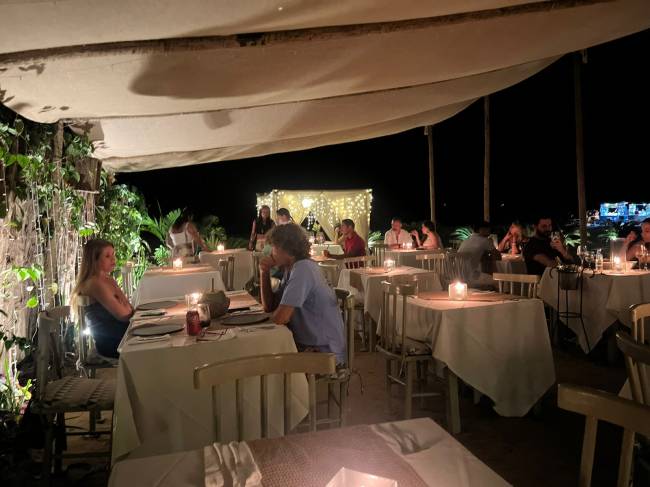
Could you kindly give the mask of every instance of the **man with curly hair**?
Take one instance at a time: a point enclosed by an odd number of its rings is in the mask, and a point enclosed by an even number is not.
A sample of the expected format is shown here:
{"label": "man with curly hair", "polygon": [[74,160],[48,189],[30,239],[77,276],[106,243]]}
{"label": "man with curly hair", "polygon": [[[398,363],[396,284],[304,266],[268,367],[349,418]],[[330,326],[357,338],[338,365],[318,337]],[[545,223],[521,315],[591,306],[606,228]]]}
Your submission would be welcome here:
{"label": "man with curly hair", "polygon": [[[298,225],[290,223],[285,225],[274,227],[267,235],[267,243],[272,246],[271,255],[260,260],[260,280],[262,303],[266,312],[273,312],[273,322],[279,325],[287,325],[292,332],[299,351],[310,351],[330,352],[336,354],[338,363],[345,363],[346,349],[344,326],[341,314],[334,291],[328,285],[317,264],[310,259],[310,244],[304,230]],[[271,286],[271,270],[275,266],[283,270],[283,278],[277,291],[273,292]]]}

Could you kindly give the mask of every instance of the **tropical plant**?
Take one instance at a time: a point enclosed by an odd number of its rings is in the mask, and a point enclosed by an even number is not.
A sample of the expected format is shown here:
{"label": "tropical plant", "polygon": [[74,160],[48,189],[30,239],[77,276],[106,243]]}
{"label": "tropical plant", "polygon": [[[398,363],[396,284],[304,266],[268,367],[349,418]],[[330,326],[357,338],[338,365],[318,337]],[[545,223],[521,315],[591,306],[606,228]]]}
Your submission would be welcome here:
{"label": "tropical plant", "polygon": [[227,235],[224,227],[221,226],[218,216],[213,215],[209,215],[201,219],[199,227],[199,231],[209,248],[208,250],[215,250],[219,244],[225,244],[227,241]]}
{"label": "tropical plant", "polygon": [[379,231],[373,231],[375,232],[371,232],[368,236],[368,246],[372,243],[377,243],[381,241],[383,241],[383,236],[381,232]]}
{"label": "tropical plant", "polygon": [[141,229],[153,235],[163,244],[165,244],[167,236],[171,227],[178,219],[181,215],[182,211],[181,209],[175,209],[164,215],[162,215],[158,218],[152,218],[147,214],[143,215],[142,224]]}
{"label": "tropical plant", "polygon": [[450,237],[455,240],[462,241],[466,240],[472,235],[473,231],[470,227],[464,226],[466,227],[458,227],[451,233]]}
{"label": "tropical plant", "polygon": [[160,245],[155,249],[153,257],[155,262],[158,266],[164,266],[168,265],[171,256],[171,252],[169,248],[164,245]]}
{"label": "tropical plant", "polygon": [[0,411],[7,411],[17,419],[20,415],[23,407],[31,398],[32,381],[29,379],[24,386],[19,383],[19,371],[12,372],[9,361],[9,353],[3,353],[3,374],[0,378]]}
{"label": "tropical plant", "polygon": [[248,240],[244,238],[238,237],[228,237],[225,243],[226,248],[228,249],[247,248],[248,246]]}

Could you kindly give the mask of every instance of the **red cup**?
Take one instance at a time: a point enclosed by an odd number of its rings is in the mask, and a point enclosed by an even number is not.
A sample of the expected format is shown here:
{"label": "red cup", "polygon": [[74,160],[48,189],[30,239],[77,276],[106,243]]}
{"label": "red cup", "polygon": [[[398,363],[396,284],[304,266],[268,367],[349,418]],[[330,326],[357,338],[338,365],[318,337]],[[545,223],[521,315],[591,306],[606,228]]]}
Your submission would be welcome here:
{"label": "red cup", "polygon": [[196,336],[200,334],[202,330],[199,314],[197,310],[188,310],[186,314],[186,331],[189,336]]}

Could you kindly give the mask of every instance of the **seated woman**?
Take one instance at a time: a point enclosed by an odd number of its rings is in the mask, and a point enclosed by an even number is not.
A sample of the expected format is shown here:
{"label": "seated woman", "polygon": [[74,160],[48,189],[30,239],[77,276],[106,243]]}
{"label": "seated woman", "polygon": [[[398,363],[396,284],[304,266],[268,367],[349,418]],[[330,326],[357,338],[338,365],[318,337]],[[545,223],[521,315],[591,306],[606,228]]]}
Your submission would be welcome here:
{"label": "seated woman", "polygon": [[631,230],[626,239],[627,251],[627,260],[632,260],[638,258],[638,256],[643,250],[645,247],[645,254],[650,253],[650,218],[643,220],[640,226],[640,231]]}
{"label": "seated woman", "polygon": [[[304,230],[296,224],[287,224],[273,228],[267,236],[267,241],[272,247],[272,254],[260,260],[259,266],[262,303],[266,312],[273,312],[273,321],[279,325],[287,325],[291,331],[299,351],[335,352],[338,363],[345,364],[346,350],[346,342],[342,317],[334,291],[328,285],[318,265],[310,259],[310,244]],[[270,269],[277,266],[281,268],[284,274],[278,290],[274,293],[271,288]]]}
{"label": "seated woman", "polygon": [[257,247],[263,247],[266,234],[275,226],[274,220],[270,218],[271,211],[269,206],[263,205],[260,209],[258,217],[253,221],[248,250],[256,250]]}
{"label": "seated woman", "polygon": [[522,225],[516,223],[512,223],[508,231],[497,247],[500,253],[521,254],[526,240],[524,234]]}
{"label": "seated woman", "polygon": [[85,318],[99,354],[107,357],[118,358],[117,348],[129,324],[129,319],[133,314],[133,308],[111,275],[115,267],[115,255],[113,246],[110,242],[100,239],[88,240],[84,248],[81,265],[73,295],[73,304],[78,296],[86,296],[90,298],[91,304],[85,308]]}
{"label": "seated woman", "polygon": [[417,230],[413,230],[411,234],[415,239],[418,248],[429,249],[443,249],[442,241],[436,230],[436,225],[431,221],[424,221],[422,224],[421,229],[423,236],[422,242]]}
{"label": "seated woman", "polygon": [[167,238],[167,245],[172,249],[172,259],[181,258],[190,260],[193,259],[196,253],[196,247],[199,246],[204,250],[208,250],[208,247],[201,237],[198,231],[188,215],[185,212],[172,226],[169,231]]}

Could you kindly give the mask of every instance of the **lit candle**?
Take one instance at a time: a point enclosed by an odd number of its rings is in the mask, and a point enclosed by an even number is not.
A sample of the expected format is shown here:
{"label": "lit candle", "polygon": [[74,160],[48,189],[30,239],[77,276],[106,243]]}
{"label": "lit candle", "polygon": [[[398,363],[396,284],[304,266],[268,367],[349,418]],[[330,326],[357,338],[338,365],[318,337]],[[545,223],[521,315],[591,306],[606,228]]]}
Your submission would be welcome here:
{"label": "lit candle", "polygon": [[450,300],[465,300],[467,297],[467,284],[458,281],[449,285],[448,291]]}
{"label": "lit candle", "polygon": [[218,244],[217,247],[217,251],[219,252],[223,252],[225,249],[225,245],[223,244]]}
{"label": "lit candle", "polygon": [[409,250],[413,248],[413,246],[412,242],[408,242],[406,243],[405,244],[405,249]]}
{"label": "lit candle", "polygon": [[622,269],[622,264],[621,259],[619,256],[615,256],[613,259],[613,267],[615,271],[621,271]]}
{"label": "lit candle", "polygon": [[314,236],[310,236],[309,239],[310,244],[314,244],[315,242],[315,238]]}
{"label": "lit candle", "polygon": [[202,297],[202,293],[196,292],[185,295],[187,296],[186,297],[186,304],[188,308],[189,308],[196,305],[201,301]]}
{"label": "lit candle", "polygon": [[384,268],[386,272],[391,272],[395,267],[395,261],[392,259],[385,259],[384,262]]}
{"label": "lit candle", "polygon": [[173,268],[176,269],[181,269],[183,266],[183,260],[180,258],[176,258],[178,259],[173,260]]}

